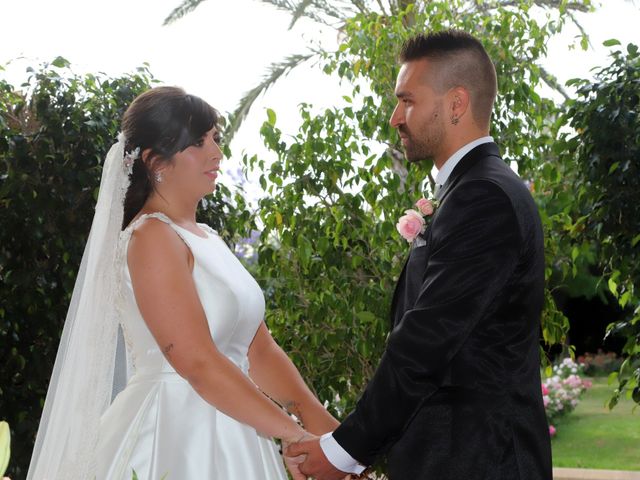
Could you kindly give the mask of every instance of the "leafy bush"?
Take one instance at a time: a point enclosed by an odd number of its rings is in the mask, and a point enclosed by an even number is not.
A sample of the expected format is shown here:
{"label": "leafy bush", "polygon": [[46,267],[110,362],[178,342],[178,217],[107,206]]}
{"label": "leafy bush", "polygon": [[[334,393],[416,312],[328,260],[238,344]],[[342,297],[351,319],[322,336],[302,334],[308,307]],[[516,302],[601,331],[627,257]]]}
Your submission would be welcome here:
{"label": "leafy bush", "polygon": [[94,205],[101,174],[101,162],[117,135],[119,122],[124,110],[137,94],[149,88],[153,80],[145,66],[134,74],[112,79],[91,75],[80,77],[71,73],[65,60],[60,58],[36,70],[30,68],[28,82],[19,90],[0,79],[0,277],[0,297],[4,300],[0,310],[0,365],[3,381],[0,392],[0,410],[10,421],[15,436],[13,476],[21,479],[25,475],[70,296],[92,219]]}
{"label": "leafy bush", "polygon": [[[146,65],[134,73],[115,78],[93,75],[79,76],[72,73],[66,60],[60,58],[37,69],[29,68],[30,77],[21,90],[0,79],[0,299],[0,341],[4,347],[0,351],[0,411],[10,420],[15,439],[12,477],[21,479],[25,476],[68,304],[91,223],[105,155],[117,136],[121,117],[127,107],[136,96],[156,83]],[[240,192],[232,193],[221,185],[216,194],[204,201],[198,218],[216,228],[231,244],[237,237],[245,236],[253,225]]]}
{"label": "leafy bush", "polygon": [[[594,80],[576,79],[568,83],[577,87],[577,98],[570,103],[564,119],[576,132],[568,136],[563,146],[565,153],[563,163],[575,165],[573,191],[579,211],[570,232],[576,244],[588,245],[596,252],[597,264],[608,287],[622,308],[628,308],[630,313],[626,319],[609,326],[608,333],[622,336],[627,339],[623,352],[626,357],[618,372],[618,388],[611,402],[613,408],[622,392],[626,391],[640,405],[640,293],[637,289],[640,282],[640,51],[637,45],[628,44],[624,52],[615,39],[604,43],[614,48],[610,65],[597,69]],[[581,256],[581,250],[576,246],[574,259]]]}

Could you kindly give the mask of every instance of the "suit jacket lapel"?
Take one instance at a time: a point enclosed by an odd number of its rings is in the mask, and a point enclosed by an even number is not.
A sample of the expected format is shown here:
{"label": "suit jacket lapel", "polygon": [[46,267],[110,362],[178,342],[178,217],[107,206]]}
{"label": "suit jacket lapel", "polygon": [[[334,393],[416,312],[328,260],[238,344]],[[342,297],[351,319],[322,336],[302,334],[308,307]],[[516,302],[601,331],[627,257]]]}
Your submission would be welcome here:
{"label": "suit jacket lapel", "polygon": [[[466,154],[455,167],[447,181],[442,188],[442,192],[439,196],[439,202],[443,202],[447,195],[464,174],[467,171],[480,159],[489,156],[495,156],[501,159],[498,147],[495,143],[489,142],[478,146]],[[404,293],[406,272],[409,261],[410,253],[406,259],[402,270],[396,284],[392,298],[390,313],[391,327],[394,327],[396,315],[396,309],[398,301],[398,296]]]}
{"label": "suit jacket lapel", "polygon": [[395,321],[395,313],[397,302],[398,296],[404,288],[400,289],[401,285],[404,286],[404,279],[410,255],[408,255],[404,263],[404,265],[396,283],[392,299],[390,311],[390,318],[391,328],[393,328]]}

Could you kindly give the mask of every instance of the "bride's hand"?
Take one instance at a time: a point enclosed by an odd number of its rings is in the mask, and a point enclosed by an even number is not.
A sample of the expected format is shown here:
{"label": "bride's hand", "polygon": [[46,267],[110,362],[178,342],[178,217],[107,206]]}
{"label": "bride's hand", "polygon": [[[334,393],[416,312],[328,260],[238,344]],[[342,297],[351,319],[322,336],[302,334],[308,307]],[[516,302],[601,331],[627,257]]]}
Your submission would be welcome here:
{"label": "bride's hand", "polygon": [[307,476],[302,473],[299,469],[299,465],[305,461],[307,455],[301,455],[294,457],[289,457],[284,454],[289,446],[293,443],[297,443],[314,437],[314,436],[306,431],[302,436],[294,441],[290,441],[282,440],[282,447],[283,457],[285,464],[291,475],[294,480],[307,480]]}
{"label": "bride's hand", "polygon": [[[284,462],[293,479],[294,480],[307,480],[306,475],[302,474],[299,469],[299,465],[306,459],[306,455],[302,455],[295,457],[290,457],[283,455]],[[283,442],[283,448],[289,447],[287,443]]]}

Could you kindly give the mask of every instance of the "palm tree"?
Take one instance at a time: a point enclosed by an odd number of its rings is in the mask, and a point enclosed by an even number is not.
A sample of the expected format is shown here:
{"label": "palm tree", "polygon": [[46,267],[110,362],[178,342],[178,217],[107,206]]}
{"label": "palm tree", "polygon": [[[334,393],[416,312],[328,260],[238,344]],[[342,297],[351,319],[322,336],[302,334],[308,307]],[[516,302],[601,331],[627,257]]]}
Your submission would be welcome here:
{"label": "palm tree", "polygon": [[[392,16],[403,10],[411,3],[427,3],[431,0],[352,0],[255,0],[266,3],[291,14],[290,30],[301,18],[307,18],[340,31],[347,20],[356,14],[378,13],[387,16]],[[303,63],[320,56],[321,51],[309,49],[305,52],[291,55],[270,65],[260,82],[242,97],[235,111],[231,115],[224,135],[229,142],[248,114],[255,100],[281,78]],[[517,6],[521,4],[521,0],[495,0],[491,1],[471,0],[466,8],[467,13],[480,12],[488,12],[499,7]],[[170,24],[192,12],[205,0],[183,0],[181,4],[174,9],[164,21],[164,25]],[[574,15],[576,11],[584,12],[589,10],[588,1],[572,1],[563,6],[568,17],[581,31],[584,39],[588,36]],[[552,74],[541,68],[541,77],[546,84],[568,99],[568,95]],[[534,0],[535,4],[546,9],[559,9],[563,0]]]}

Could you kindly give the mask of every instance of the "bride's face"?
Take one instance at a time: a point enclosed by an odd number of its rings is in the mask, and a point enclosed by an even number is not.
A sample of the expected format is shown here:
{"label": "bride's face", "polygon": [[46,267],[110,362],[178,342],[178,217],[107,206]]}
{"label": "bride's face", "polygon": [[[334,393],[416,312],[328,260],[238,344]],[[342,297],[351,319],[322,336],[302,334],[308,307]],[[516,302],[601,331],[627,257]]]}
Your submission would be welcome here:
{"label": "bride's face", "polygon": [[218,143],[220,139],[218,131],[215,127],[209,131],[195,144],[176,154],[171,163],[161,170],[163,177],[163,183],[159,185],[161,190],[163,185],[200,198],[214,192],[221,162],[223,155]]}

